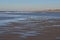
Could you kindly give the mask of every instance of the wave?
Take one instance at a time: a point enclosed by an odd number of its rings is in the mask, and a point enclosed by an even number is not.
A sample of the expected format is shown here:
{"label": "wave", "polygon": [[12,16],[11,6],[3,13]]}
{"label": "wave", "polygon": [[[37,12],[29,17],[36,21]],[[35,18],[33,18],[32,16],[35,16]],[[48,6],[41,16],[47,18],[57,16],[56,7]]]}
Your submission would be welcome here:
{"label": "wave", "polygon": [[13,12],[9,11],[5,11],[7,12],[1,12],[4,13],[31,13],[33,12],[23,11],[11,11]]}

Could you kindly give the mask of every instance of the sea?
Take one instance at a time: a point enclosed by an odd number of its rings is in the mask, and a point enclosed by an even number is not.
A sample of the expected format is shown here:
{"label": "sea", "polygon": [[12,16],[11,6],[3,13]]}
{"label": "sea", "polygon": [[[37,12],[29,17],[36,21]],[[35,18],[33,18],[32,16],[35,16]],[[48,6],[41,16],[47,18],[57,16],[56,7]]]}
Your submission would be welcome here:
{"label": "sea", "polygon": [[[60,12],[0,12],[0,36],[1,34],[9,34],[10,35],[10,34],[19,34],[19,35],[22,35],[20,36],[21,38],[25,38],[29,36],[36,36],[37,34],[40,34],[37,30],[41,30],[39,29],[40,27],[36,28],[36,25],[31,23],[27,23],[27,22],[31,22],[31,20],[37,20],[37,21],[40,20],[41,21],[41,20],[48,20],[48,19],[60,19]],[[13,27],[13,26],[12,27],[8,27],[8,26],[6,27],[6,25],[8,25],[9,23],[14,22],[14,23],[25,23],[26,22],[25,26],[24,24],[22,25],[22,26],[19,25],[18,26],[17,25]],[[42,26],[41,28],[43,28]],[[24,26],[23,25],[24,25]],[[30,28],[30,29],[29,29]],[[25,30],[24,30],[25,29]]]}
{"label": "sea", "polygon": [[21,21],[33,19],[38,20],[43,20],[55,18],[60,18],[60,12],[0,12],[0,25],[5,25],[10,22],[17,22],[21,20],[23,20]]}

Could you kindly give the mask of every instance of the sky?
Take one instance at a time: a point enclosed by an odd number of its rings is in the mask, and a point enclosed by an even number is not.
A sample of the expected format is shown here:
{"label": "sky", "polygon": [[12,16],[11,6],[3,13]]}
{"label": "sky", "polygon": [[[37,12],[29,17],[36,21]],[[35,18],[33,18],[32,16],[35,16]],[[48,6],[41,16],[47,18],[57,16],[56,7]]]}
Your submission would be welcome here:
{"label": "sky", "polygon": [[38,10],[51,9],[60,9],[60,0],[0,0],[0,10],[9,10],[22,11],[31,11]]}

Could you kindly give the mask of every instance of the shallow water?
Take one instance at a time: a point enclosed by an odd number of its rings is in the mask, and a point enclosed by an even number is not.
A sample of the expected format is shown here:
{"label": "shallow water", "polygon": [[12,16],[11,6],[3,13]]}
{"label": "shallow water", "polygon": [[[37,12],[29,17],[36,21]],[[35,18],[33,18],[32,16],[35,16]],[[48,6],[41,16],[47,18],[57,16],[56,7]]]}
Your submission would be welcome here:
{"label": "shallow water", "polygon": [[8,13],[4,12],[6,13],[0,12],[0,25],[2,25],[9,22],[14,22],[12,21],[16,22],[14,21],[24,20],[28,19],[29,20],[33,19],[38,20],[42,20],[54,18],[60,18],[60,13],[58,12],[49,12],[51,13],[47,12],[43,13],[44,12],[40,12],[34,13],[36,12],[26,13],[17,13],[9,12],[11,13],[6,12]]}
{"label": "shallow water", "polygon": [[[27,13],[13,13],[9,12],[11,13],[0,13],[0,35],[3,34],[10,34],[8,35],[13,34],[19,34],[20,35],[19,38],[26,38],[30,36],[36,36],[40,34],[41,30],[45,29],[43,28],[50,26],[48,25],[46,26],[41,24],[44,24],[44,22],[40,23],[42,20],[55,19],[60,19],[60,13],[58,11],[57,13],[51,12],[50,13],[48,12],[42,13],[44,12],[34,13],[35,12]],[[52,20],[51,21],[47,21],[47,22],[52,23],[56,21]],[[60,26],[60,25],[51,25],[54,26]]]}

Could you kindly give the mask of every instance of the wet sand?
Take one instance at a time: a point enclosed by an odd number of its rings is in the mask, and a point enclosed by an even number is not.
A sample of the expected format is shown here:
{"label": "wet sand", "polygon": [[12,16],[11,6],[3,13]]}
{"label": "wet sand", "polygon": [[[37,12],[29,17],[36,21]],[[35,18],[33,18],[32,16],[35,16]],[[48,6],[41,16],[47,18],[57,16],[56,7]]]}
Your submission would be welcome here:
{"label": "wet sand", "polygon": [[40,35],[33,37],[29,37],[25,40],[56,40],[60,40],[59,38],[57,39],[58,38],[56,37],[60,37],[60,27],[50,27],[45,29],[41,32],[41,34]]}
{"label": "wet sand", "polygon": [[42,21],[37,21],[26,23],[13,23],[13,22],[9,24],[6,26],[0,26],[0,40],[60,40],[60,19],[51,19]]}

